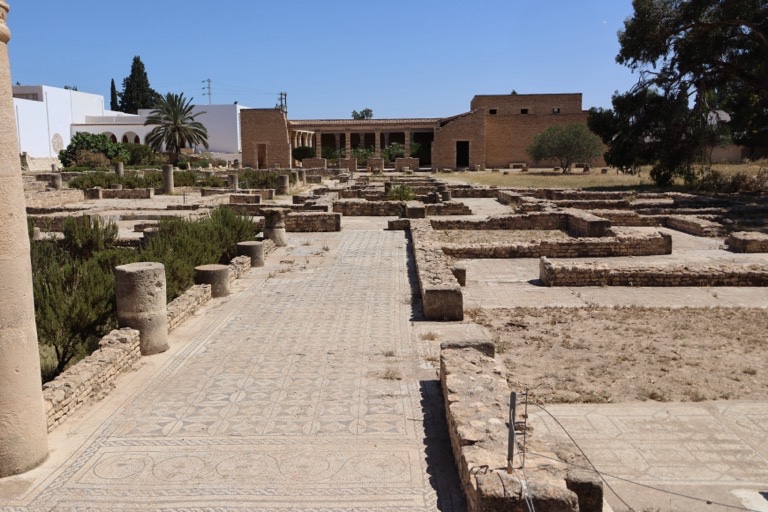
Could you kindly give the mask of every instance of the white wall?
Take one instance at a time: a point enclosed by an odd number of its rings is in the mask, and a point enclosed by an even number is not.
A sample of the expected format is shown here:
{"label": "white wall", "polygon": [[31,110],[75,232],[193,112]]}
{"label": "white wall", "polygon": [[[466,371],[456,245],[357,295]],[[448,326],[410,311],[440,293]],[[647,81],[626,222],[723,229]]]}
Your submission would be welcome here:
{"label": "white wall", "polygon": [[17,124],[19,128],[19,150],[34,158],[47,157],[57,157],[58,151],[70,144],[72,133],[71,128],[73,123],[84,122],[87,116],[104,115],[104,103],[103,96],[47,86],[13,86],[13,95],[36,96],[38,101],[14,98],[14,104],[17,109]]}
{"label": "white wall", "polygon": [[45,157],[56,157],[51,147],[47,126],[47,118],[45,104],[40,101],[27,100],[14,98],[13,102],[16,114],[17,133],[19,144],[19,153],[27,152],[29,156],[38,158]]}
{"label": "white wall", "polygon": [[[45,86],[13,86],[14,95],[27,97],[36,96],[37,100],[14,98],[17,114],[20,152],[27,152],[32,158],[57,157],[59,151],[69,144],[73,135],[78,132],[113,134],[120,143],[126,134],[130,143],[138,135],[141,143],[145,143],[147,135],[153,127],[142,125],[151,110],[139,110],[139,116],[104,110],[104,96]],[[236,154],[241,152],[240,123],[240,112],[245,106],[233,105],[199,105],[194,107],[193,113],[206,112],[196,118],[206,127],[208,134],[209,152]],[[206,150],[201,146],[195,149],[201,152]]]}

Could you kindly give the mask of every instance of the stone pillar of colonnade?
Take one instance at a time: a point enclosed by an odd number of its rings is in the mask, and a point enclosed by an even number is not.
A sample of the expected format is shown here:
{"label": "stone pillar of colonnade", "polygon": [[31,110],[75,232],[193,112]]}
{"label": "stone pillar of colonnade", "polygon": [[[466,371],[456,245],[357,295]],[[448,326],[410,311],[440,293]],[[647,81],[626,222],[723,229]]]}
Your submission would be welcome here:
{"label": "stone pillar of colonnade", "polygon": [[351,152],[351,132],[347,130],[346,132],[345,130],[345,150],[346,158],[351,158],[352,153]]}
{"label": "stone pillar of colonnade", "polygon": [[315,150],[316,148],[315,157],[318,158],[322,158],[322,151],[321,140],[322,138],[320,133],[316,131],[315,142]]}
{"label": "stone pillar of colonnade", "polygon": [[410,131],[409,130],[405,130],[404,135],[404,157],[406,158],[410,158],[411,156],[411,139],[412,135]]}
{"label": "stone pillar of colonnade", "polygon": [[378,130],[376,130],[375,133],[374,154],[375,159],[376,158],[380,158],[381,156],[381,132]]}
{"label": "stone pillar of colonnade", "polygon": [[42,463],[48,457],[47,425],[42,392],[38,343],[35,323],[30,252],[22,179],[19,158],[15,115],[7,45],[11,35],[6,23],[9,6],[4,0],[0,0],[0,127],[0,197],[0,217],[4,220],[0,224],[0,282],[2,286],[0,297],[0,478],[22,473]]}

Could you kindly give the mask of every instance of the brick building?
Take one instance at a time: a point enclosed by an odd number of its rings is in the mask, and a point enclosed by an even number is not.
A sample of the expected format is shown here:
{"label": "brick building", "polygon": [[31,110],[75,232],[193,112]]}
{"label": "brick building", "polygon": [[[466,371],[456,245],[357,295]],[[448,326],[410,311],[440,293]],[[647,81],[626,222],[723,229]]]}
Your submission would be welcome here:
{"label": "brick building", "polygon": [[382,148],[393,142],[403,143],[409,155],[411,143],[416,142],[429,149],[422,158],[421,165],[437,169],[484,168],[506,168],[512,163],[525,163],[535,165],[525,151],[535,136],[549,127],[579,123],[586,124],[587,112],[582,109],[582,95],[578,93],[565,94],[541,94],[479,95],[472,98],[469,112],[446,118],[343,120],[289,120],[280,109],[246,109],[241,112],[242,158],[244,165],[256,168],[292,167],[291,149],[300,146],[313,146],[319,159],[323,147],[346,150],[347,156],[354,147],[372,148],[378,159]]}

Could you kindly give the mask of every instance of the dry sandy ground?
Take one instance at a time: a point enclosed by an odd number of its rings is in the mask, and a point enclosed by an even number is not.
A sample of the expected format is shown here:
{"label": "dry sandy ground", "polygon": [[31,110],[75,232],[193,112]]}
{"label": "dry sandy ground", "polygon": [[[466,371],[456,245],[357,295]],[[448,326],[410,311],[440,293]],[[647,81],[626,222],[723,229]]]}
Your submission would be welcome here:
{"label": "dry sandy ground", "polygon": [[488,328],[509,371],[509,381],[513,390],[529,390],[532,401],[540,403],[599,403],[653,400],[658,401],[697,401],[719,399],[768,399],[768,309],[714,308],[659,309],[655,308],[594,308],[498,309],[475,309],[467,312],[470,319]]}

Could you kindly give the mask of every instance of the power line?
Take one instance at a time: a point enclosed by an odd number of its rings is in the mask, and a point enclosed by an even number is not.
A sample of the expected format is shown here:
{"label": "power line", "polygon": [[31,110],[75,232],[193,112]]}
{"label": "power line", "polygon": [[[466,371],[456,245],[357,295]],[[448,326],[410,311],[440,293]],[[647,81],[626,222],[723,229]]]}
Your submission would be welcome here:
{"label": "power line", "polygon": [[[565,462],[569,465],[581,469],[590,470],[597,474],[600,478],[616,496],[630,511],[635,512],[624,500],[610,485],[605,478],[605,476],[638,486],[663,493],[711,505],[715,505],[736,510],[740,510],[750,512],[754,512],[753,510],[742,506],[727,504],[711,500],[688,495],[674,491],[662,489],[654,486],[633,481],[626,478],[599,471],[579,445],[558,419],[542,405],[536,404],[530,404],[539,408],[543,411],[560,427],[581,453],[589,464],[589,467],[573,463]],[[546,455],[534,452],[528,452],[547,459],[564,462]]]}

